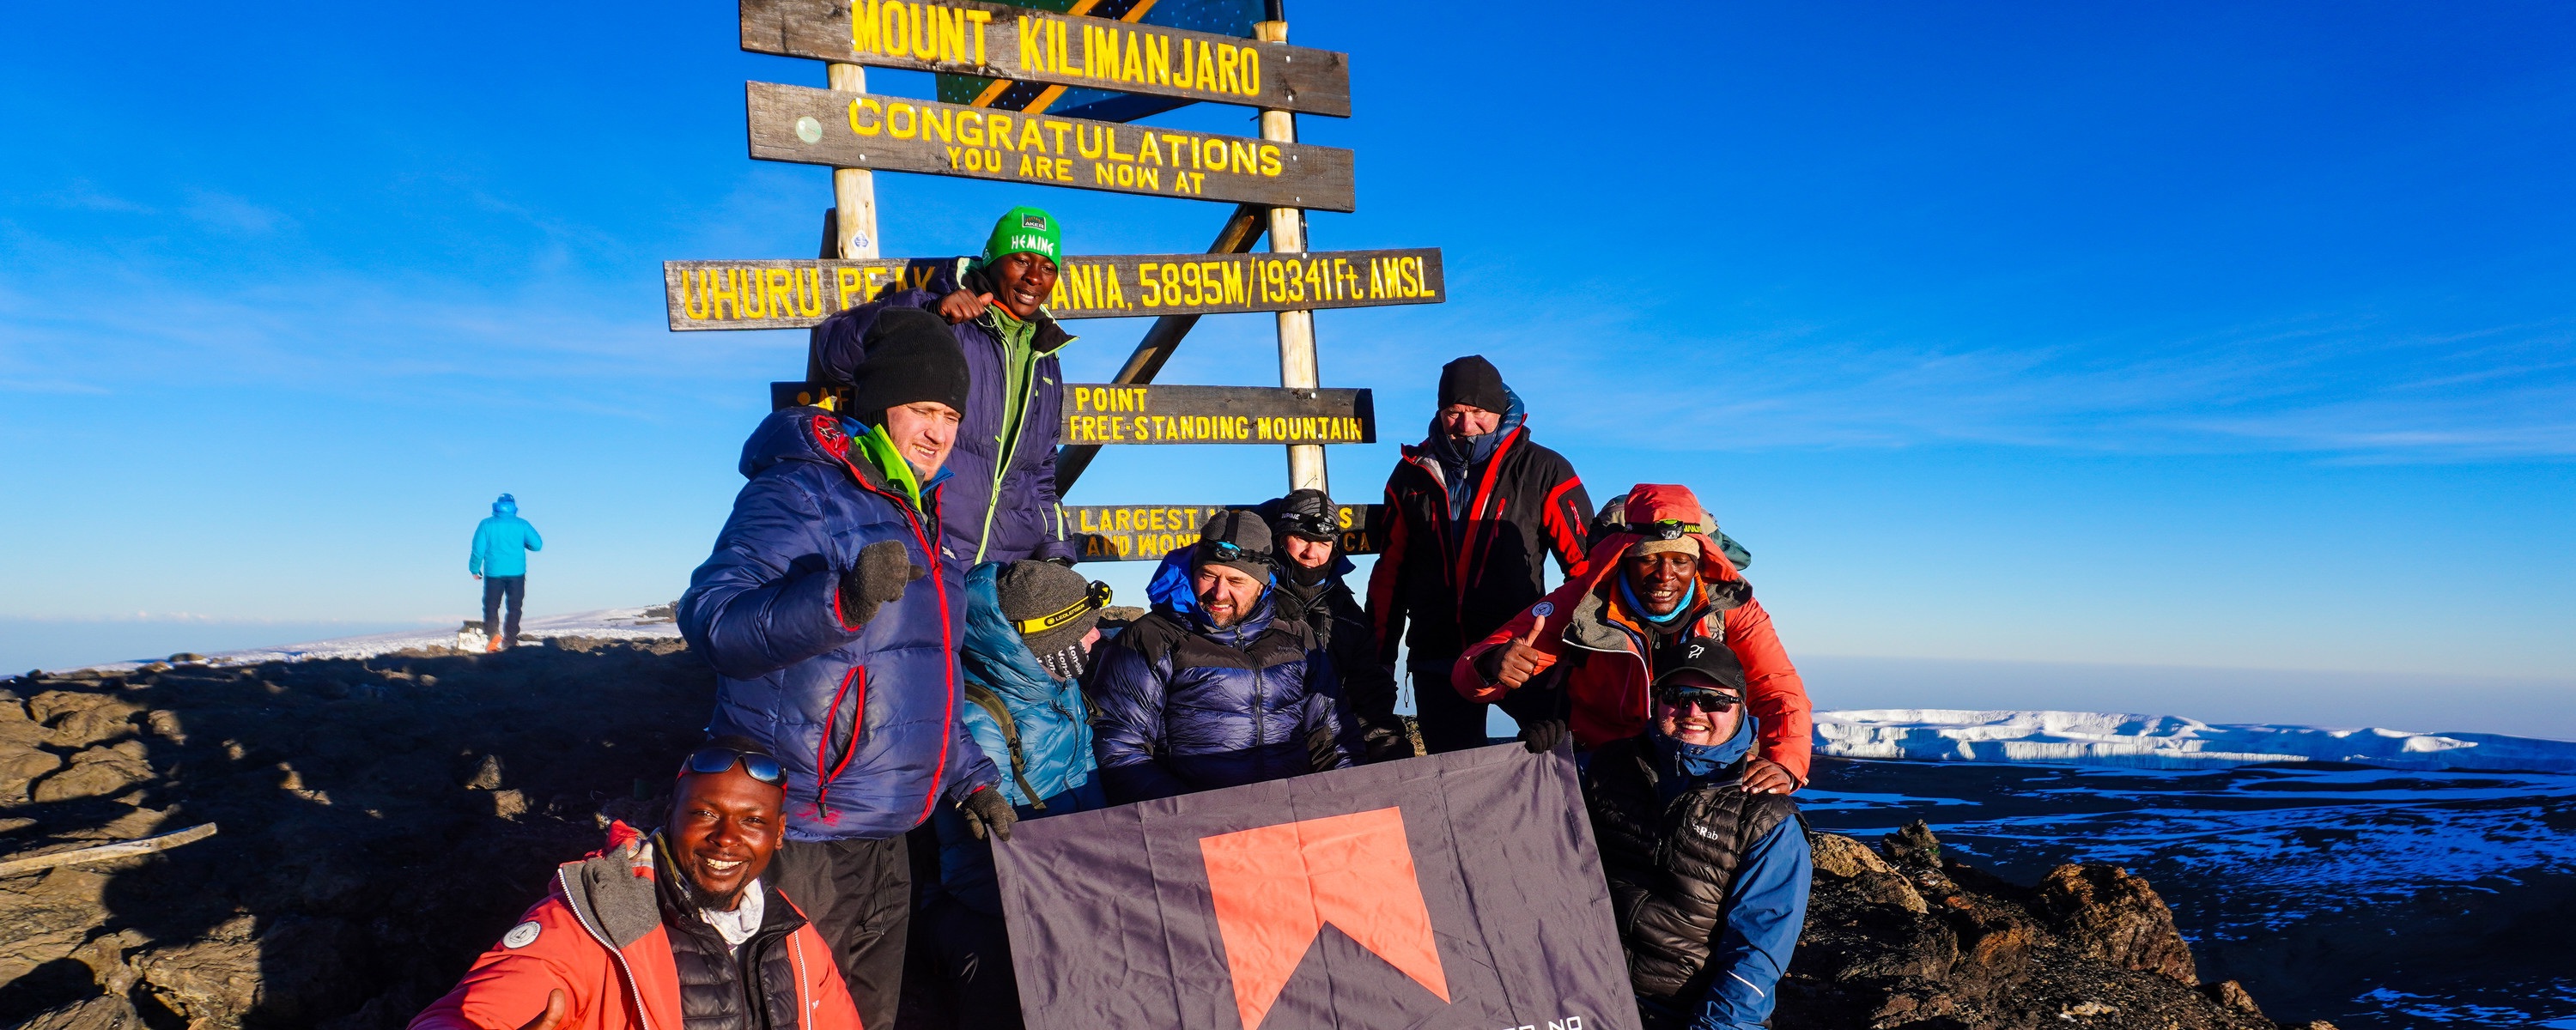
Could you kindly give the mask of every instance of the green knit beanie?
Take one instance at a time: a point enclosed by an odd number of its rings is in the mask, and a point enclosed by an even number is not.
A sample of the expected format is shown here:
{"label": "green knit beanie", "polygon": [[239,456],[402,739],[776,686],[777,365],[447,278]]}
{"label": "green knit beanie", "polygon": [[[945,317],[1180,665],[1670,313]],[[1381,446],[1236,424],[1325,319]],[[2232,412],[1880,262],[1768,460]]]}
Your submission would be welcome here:
{"label": "green knit beanie", "polygon": [[1043,209],[1021,205],[1006,212],[996,223],[981,255],[982,263],[989,264],[1012,253],[1027,252],[1038,254],[1054,261],[1061,261],[1059,222]]}

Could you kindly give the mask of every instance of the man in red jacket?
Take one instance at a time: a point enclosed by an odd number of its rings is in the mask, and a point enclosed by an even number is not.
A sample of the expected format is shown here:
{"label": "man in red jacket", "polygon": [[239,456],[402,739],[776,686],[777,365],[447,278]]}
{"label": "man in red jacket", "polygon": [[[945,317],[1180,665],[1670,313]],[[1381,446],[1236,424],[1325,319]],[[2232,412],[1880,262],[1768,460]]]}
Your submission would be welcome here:
{"label": "man in red jacket", "polygon": [[1757,718],[1758,755],[1749,760],[1744,780],[1747,790],[1790,794],[1807,782],[1812,741],[1811,705],[1761,603],[1716,542],[1717,527],[1690,490],[1678,485],[1640,484],[1627,494],[1624,523],[1614,527],[1591,549],[1586,570],[1466,650],[1450,673],[1458,692],[1472,700],[1495,701],[1520,688],[1550,694],[1566,712],[1578,751],[1636,736],[1648,726],[1655,657],[1668,644],[1703,636],[1720,640],[1744,667],[1751,714]]}
{"label": "man in red jacket", "polygon": [[1419,726],[1427,752],[1442,754],[1486,743],[1486,704],[1448,683],[1449,671],[1460,651],[1544,595],[1544,564],[1551,554],[1569,579],[1581,576],[1584,562],[1583,537],[1593,509],[1577,474],[1563,456],[1530,440],[1525,407],[1486,358],[1470,355],[1443,366],[1436,413],[1424,443],[1406,447],[1384,490],[1390,530],[1367,587],[1381,664],[1391,671],[1402,641],[1416,687]]}
{"label": "man in red jacket", "polygon": [[412,1030],[617,1030],[724,1025],[770,1030],[860,1030],[860,1020],[828,946],[779,890],[760,881],[782,837],[785,779],[776,760],[746,738],[725,736],[684,760],[667,826],[646,838],[621,823],[613,825],[608,849],[560,867],[551,893],[474,963],[458,986],[411,1021]]}

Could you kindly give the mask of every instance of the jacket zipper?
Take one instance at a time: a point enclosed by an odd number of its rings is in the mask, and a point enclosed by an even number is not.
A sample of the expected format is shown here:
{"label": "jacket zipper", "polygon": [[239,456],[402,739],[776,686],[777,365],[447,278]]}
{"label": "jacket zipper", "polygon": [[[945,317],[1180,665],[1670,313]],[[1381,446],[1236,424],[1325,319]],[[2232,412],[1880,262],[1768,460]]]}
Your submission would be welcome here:
{"label": "jacket zipper", "polygon": [[[925,513],[915,508],[906,498],[873,485],[852,465],[850,469],[856,482],[863,488],[892,499],[904,514],[929,563],[927,576],[933,580],[938,598],[943,641],[954,641],[954,634],[944,577],[940,576],[941,554],[933,540],[923,532],[922,519]],[[950,646],[942,648],[946,664],[946,704],[942,724],[940,753],[931,773],[932,780],[920,819],[928,819],[934,810],[943,783],[941,776],[956,728],[955,706],[958,693],[957,648]],[[932,506],[937,506],[939,486],[933,486],[924,497]],[[853,751],[855,750],[857,726],[854,721]]]}
{"label": "jacket zipper", "polygon": [[[998,508],[1000,486],[1006,476],[1019,439],[1026,429],[1029,407],[1033,404],[1036,392],[1036,366],[1038,358],[1034,349],[1034,327],[1032,332],[1029,367],[1026,380],[1027,394],[1017,406],[1021,411],[1017,424],[1007,440],[996,439],[1000,445],[986,510],[984,514],[974,562],[981,563],[989,545],[990,525]],[[1005,396],[1004,403],[1009,404],[1011,399]],[[1007,357],[1008,345],[1004,349]]]}
{"label": "jacket zipper", "polygon": [[603,930],[593,925],[588,914],[581,905],[572,903],[573,889],[565,870],[558,869],[557,880],[566,892],[567,907],[573,911],[577,920],[614,958],[627,982],[629,996],[634,1003],[638,1023],[642,1030],[652,1030],[638,979],[623,952],[609,941]]}

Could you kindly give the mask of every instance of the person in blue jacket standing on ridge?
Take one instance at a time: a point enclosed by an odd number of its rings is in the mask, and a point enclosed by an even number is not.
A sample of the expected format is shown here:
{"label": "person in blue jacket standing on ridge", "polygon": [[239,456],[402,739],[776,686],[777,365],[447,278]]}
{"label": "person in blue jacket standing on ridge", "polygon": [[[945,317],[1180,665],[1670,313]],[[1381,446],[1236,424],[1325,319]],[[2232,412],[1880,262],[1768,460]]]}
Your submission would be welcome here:
{"label": "person in blue jacket standing on ridge", "polygon": [[[521,621],[527,563],[525,553],[542,550],[542,538],[530,523],[518,517],[514,496],[505,492],[493,503],[491,516],[481,521],[476,529],[469,558],[469,573],[484,584],[483,621],[486,634],[491,638],[486,652],[497,652],[515,643]],[[499,623],[505,599],[507,606],[506,625]]]}

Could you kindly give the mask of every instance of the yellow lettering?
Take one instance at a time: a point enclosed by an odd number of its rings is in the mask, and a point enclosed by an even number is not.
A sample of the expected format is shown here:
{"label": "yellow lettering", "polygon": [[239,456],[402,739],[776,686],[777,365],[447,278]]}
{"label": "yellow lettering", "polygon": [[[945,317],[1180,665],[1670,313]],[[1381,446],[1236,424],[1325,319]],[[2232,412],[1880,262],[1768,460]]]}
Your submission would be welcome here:
{"label": "yellow lettering", "polygon": [[1254,96],[1260,94],[1260,81],[1259,56],[1256,48],[1250,46],[1240,47],[1240,94],[1247,96]]}
{"label": "yellow lettering", "polygon": [[878,0],[864,0],[864,4],[853,3],[851,13],[852,53],[882,53],[878,18],[879,14]]}
{"label": "yellow lettering", "polygon": [[1064,141],[1068,130],[1072,128],[1072,124],[1049,120],[1045,123],[1047,128],[1054,135],[1054,153],[1060,156],[1065,153]]}
{"label": "yellow lettering", "polygon": [[967,52],[966,12],[960,10],[932,7],[932,11],[938,15],[938,51],[942,60],[955,61],[963,60]]}
{"label": "yellow lettering", "polygon": [[1120,70],[1120,80],[1126,82],[1142,82],[1145,78],[1136,34],[1130,29],[1125,45]]}
{"label": "yellow lettering", "polygon": [[984,142],[984,126],[985,116],[982,111],[968,109],[955,112],[956,128],[959,141],[969,146],[982,146]]}
{"label": "yellow lettering", "polygon": [[987,135],[990,144],[998,148],[1016,149],[1011,128],[1014,120],[1012,116],[998,112],[991,112],[985,116],[988,124]]}
{"label": "yellow lettering", "polygon": [[1195,75],[1191,84],[1192,88],[1209,91],[1214,91],[1219,88],[1215,59],[1207,42],[1200,42],[1197,47]]}
{"label": "yellow lettering", "polygon": [[1044,21],[1040,19],[1033,29],[1031,17],[1021,15],[1017,20],[1018,65],[1029,70],[1045,70]]}
{"label": "yellow lettering", "polygon": [[1280,147],[1270,144],[1265,144],[1259,147],[1260,161],[1260,174],[1266,177],[1278,177],[1282,171]]}
{"label": "yellow lettering", "polygon": [[860,288],[860,283],[856,268],[842,267],[834,270],[838,289],[838,309],[846,309],[853,306],[851,298]]}
{"label": "yellow lettering", "polygon": [[974,24],[973,35],[973,61],[980,66],[986,64],[986,29],[991,17],[990,13],[982,10],[968,10],[963,13],[965,20]]}
{"label": "yellow lettering", "polygon": [[1109,134],[1107,127],[1090,128],[1086,135],[1086,126],[1076,125],[1075,130],[1075,137],[1077,153],[1084,158],[1097,160],[1104,154],[1105,140]]}
{"label": "yellow lettering", "polygon": [[1032,159],[1026,155],[1022,155],[1017,173],[1021,177],[1025,178],[1032,177]]}
{"label": "yellow lettering", "polygon": [[1156,143],[1157,134],[1150,131],[1140,133],[1143,142],[1139,152],[1139,157],[1153,162],[1158,165],[1164,163],[1164,159],[1160,149]]}
{"label": "yellow lettering", "polygon": [[[918,110],[911,104],[898,101],[887,105],[885,122],[890,135],[897,139],[912,139],[920,134],[920,119]],[[900,116],[909,116],[901,121],[897,121]]]}
{"label": "yellow lettering", "polygon": [[[712,304],[706,288],[707,279],[687,269],[682,269],[679,286],[684,316],[690,319],[702,320],[708,318],[712,310]],[[698,287],[693,301],[691,290],[693,283]]]}
{"label": "yellow lettering", "polygon": [[1217,137],[1208,137],[1198,141],[1194,151],[1193,168],[1204,168],[1222,172],[1227,170],[1227,151],[1225,141]]}
{"label": "yellow lettering", "polygon": [[1228,261],[1220,263],[1222,278],[1222,302],[1230,304],[1243,304],[1246,299],[1243,267],[1240,262]]}
{"label": "yellow lettering", "polygon": [[[894,56],[905,56],[909,53],[911,36],[906,32],[905,4],[898,2],[887,2],[882,4],[880,15],[881,21],[880,45],[882,53]],[[916,4],[913,22],[918,23],[918,9]]]}
{"label": "yellow lettering", "polygon": [[1171,85],[1172,71],[1170,61],[1170,37],[1156,36],[1147,40],[1149,47],[1146,58],[1146,81],[1156,85]]}
{"label": "yellow lettering", "polygon": [[1229,45],[1223,45],[1216,48],[1218,75],[1217,88],[1226,92],[1240,92],[1240,80],[1238,70],[1240,58],[1236,47]]}
{"label": "yellow lettering", "polygon": [[[876,136],[881,129],[883,110],[878,101],[872,98],[862,98],[852,102],[848,109],[848,121],[854,133],[863,136]],[[875,113],[876,119],[865,124],[861,120],[861,112],[863,108]]]}
{"label": "yellow lettering", "polygon": [[710,315],[717,318],[743,318],[735,269],[707,269],[701,281],[709,299]]}
{"label": "yellow lettering", "polygon": [[[1148,189],[1159,190],[1159,176],[1162,169],[1156,168],[1135,168],[1137,183]],[[1125,168],[1134,166],[1122,166],[1122,170]]]}
{"label": "yellow lettering", "polygon": [[1135,155],[1121,153],[1116,150],[1115,145],[1116,127],[1104,127],[1103,137],[1108,157],[1113,160],[1126,161],[1135,161]]}
{"label": "yellow lettering", "polygon": [[1227,143],[1229,159],[1227,165],[1230,170],[1244,174],[1250,174],[1258,164],[1256,145],[1254,141],[1246,140]]}
{"label": "yellow lettering", "polygon": [[1040,122],[1032,119],[1023,119],[1019,150],[1042,153],[1045,151],[1045,141],[1040,128]]}
{"label": "yellow lettering", "polygon": [[747,318],[768,318],[768,308],[765,279],[760,269],[741,269],[740,273],[738,310]]}
{"label": "yellow lettering", "polygon": [[1105,308],[1113,306],[1124,309],[1130,306],[1125,300],[1118,276],[1116,265],[1104,266],[1103,276],[1106,289],[1101,306]]}
{"label": "yellow lettering", "polygon": [[934,131],[942,142],[954,140],[953,130],[954,128],[953,109],[924,107],[920,109],[921,137],[927,143]]}

